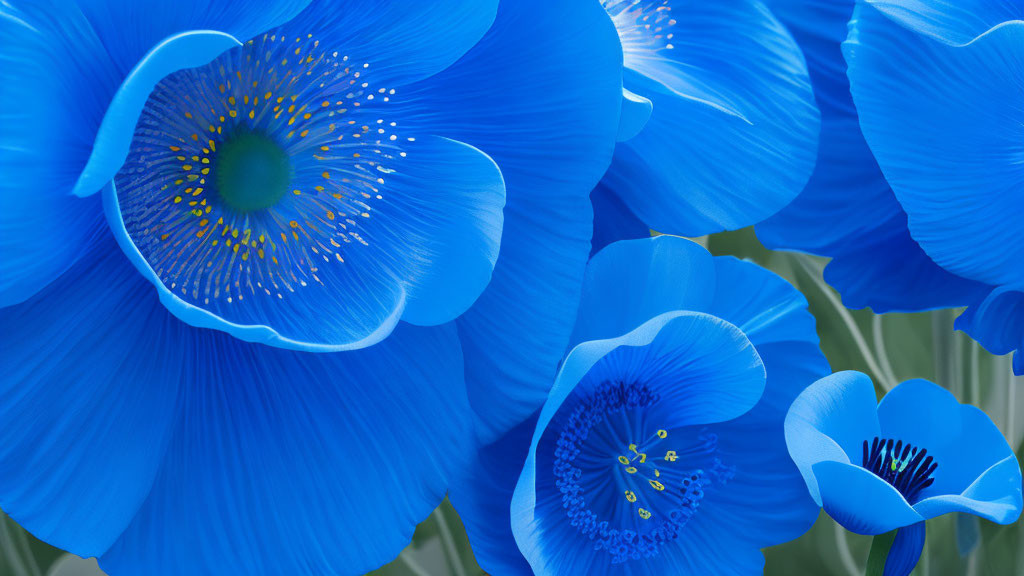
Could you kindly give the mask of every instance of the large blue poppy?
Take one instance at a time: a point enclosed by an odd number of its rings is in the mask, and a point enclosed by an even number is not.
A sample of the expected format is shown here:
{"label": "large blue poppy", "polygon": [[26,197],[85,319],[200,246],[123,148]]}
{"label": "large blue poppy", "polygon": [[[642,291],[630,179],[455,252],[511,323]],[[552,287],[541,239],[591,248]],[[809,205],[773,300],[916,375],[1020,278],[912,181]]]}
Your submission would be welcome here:
{"label": "large blue poppy", "polygon": [[[624,96],[620,141],[611,167],[596,194],[613,194],[622,205],[613,207],[595,198],[596,208],[610,211],[606,218],[598,211],[596,237],[610,235],[600,226],[635,219],[660,232],[694,236],[752,225],[777,212],[800,192],[814,168],[819,120],[804,59],[795,41],[761,0],[734,0],[702,3],[673,0],[601,0],[619,33],[624,53]],[[622,229],[610,239],[636,236]],[[595,251],[605,244],[595,243]]]}
{"label": "large blue poppy", "polygon": [[79,0],[59,3],[7,2],[0,10],[0,160],[0,305],[0,417],[0,507],[41,539],[83,556],[97,556],[110,573],[201,574],[361,573],[387,562],[407,543],[416,524],[439,502],[470,446],[475,422],[465,382],[549,381],[572,328],[591,232],[589,193],[611,160],[621,101],[621,49],[602,7],[570,1],[458,1],[439,9],[416,1],[134,2]]}
{"label": "large blue poppy", "polygon": [[532,417],[495,442],[478,446],[474,460],[454,481],[449,495],[465,523],[478,562],[491,574],[665,574],[684,573],[759,574],[764,564],[760,549],[793,539],[809,528],[817,515],[784,445],[783,420],[790,403],[807,385],[828,372],[805,300],[790,284],[758,266],[729,257],[714,258],[700,246],[682,238],[665,236],[611,244],[589,263],[573,343],[545,404]]}
{"label": "large blue poppy", "polygon": [[959,404],[953,394],[926,380],[909,380],[897,386],[876,404],[874,387],[869,377],[857,372],[840,372],[817,381],[796,399],[785,421],[785,434],[790,453],[804,477],[812,497],[838,522],[854,533],[876,535],[899,529],[884,570],[887,576],[907,576],[917,563],[925,538],[925,520],[951,512],[966,512],[1003,524],[1015,522],[1022,510],[1022,483],[1020,465],[1004,437],[984,412],[972,406]]}
{"label": "large blue poppy", "polygon": [[[1024,304],[1014,246],[1009,239],[1024,232],[1010,215],[1024,198],[1019,192],[1024,175],[1019,158],[1021,107],[1014,104],[1024,81],[1019,62],[1021,23],[1004,21],[1024,19],[1024,9],[1017,3],[867,0],[854,11],[854,0],[819,2],[779,0],[776,9],[806,51],[823,121],[818,167],[807,188],[790,206],[757,228],[759,237],[768,247],[795,249],[833,257],[824,277],[841,292],[844,302],[852,308],[870,307],[877,312],[915,311],[972,305],[957,323],[991,351],[1002,355],[1024,346],[1017,310]],[[849,39],[842,45],[851,16]],[[1014,369],[1024,369],[1019,358]]]}

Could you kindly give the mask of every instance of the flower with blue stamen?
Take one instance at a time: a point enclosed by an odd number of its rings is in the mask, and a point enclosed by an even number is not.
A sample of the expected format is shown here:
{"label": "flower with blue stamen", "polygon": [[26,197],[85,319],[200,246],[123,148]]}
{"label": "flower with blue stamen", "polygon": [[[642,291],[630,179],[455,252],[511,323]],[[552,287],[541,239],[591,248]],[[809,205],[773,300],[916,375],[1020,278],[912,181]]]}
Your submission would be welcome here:
{"label": "flower with blue stamen", "polygon": [[[1019,63],[1022,9],[1018,3],[949,2],[928,0],[910,2],[837,0],[830,2],[779,1],[772,5],[805,50],[823,120],[818,166],[808,186],[792,204],[757,228],[759,237],[768,247],[800,250],[832,257],[824,278],[838,289],[849,308],[870,307],[877,312],[913,311],[970,306],[957,324],[994,354],[1006,354],[1024,347],[1019,318],[1024,298],[1015,262],[1019,257],[1016,240],[1024,231],[1010,215],[1019,209],[1021,172],[1019,158],[1021,108],[1014,103],[1024,82]],[[1024,372],[1024,360],[1017,358],[1013,368]]]}
{"label": "flower with blue stamen", "polygon": [[784,280],[753,264],[728,257],[714,258],[698,245],[679,237],[663,237],[614,243],[597,254],[589,265],[570,350],[543,408],[496,442],[479,444],[473,460],[454,481],[449,495],[465,524],[476,559],[491,574],[595,574],[756,573],[763,568],[762,548],[791,540],[806,531],[815,519],[813,504],[784,446],[783,420],[790,403],[806,386],[829,371],[803,297]]}
{"label": "flower with blue stamen", "polygon": [[621,99],[621,50],[602,7],[576,2],[453,2],[444,9],[414,1],[124,2],[78,0],[64,3],[7,2],[0,11],[0,99],[0,305],[0,419],[0,508],[41,539],[83,556],[97,556],[108,573],[213,574],[363,573],[391,560],[408,542],[414,528],[438,503],[472,443],[475,418],[499,429],[507,424],[472,398],[487,392],[478,382],[549,382],[572,325],[591,232],[589,193],[611,160]]}
{"label": "flower with blue stamen", "polygon": [[840,372],[817,381],[796,399],[786,418],[785,427],[789,451],[804,477],[812,497],[838,522],[855,533],[876,535],[898,530],[885,566],[886,576],[907,576],[918,562],[925,539],[925,521],[950,512],[970,513],[1003,525],[1015,522],[1022,510],[1022,485],[1020,465],[1008,443],[986,414],[972,406],[959,404],[949,392],[926,380],[909,380],[895,387],[876,405],[874,386],[868,376],[855,372]]}
{"label": "flower with blue stamen", "polygon": [[[677,0],[601,0],[619,35],[624,55],[624,100],[619,142],[611,168],[594,194],[596,215],[595,234],[600,241],[647,236],[650,228],[666,233],[695,236],[744,227],[763,220],[790,202],[802,189],[814,167],[820,121],[801,50],[767,3],[756,0],[696,3]],[[636,223],[635,230],[619,230],[623,220]],[[595,241],[595,251],[606,245]]]}

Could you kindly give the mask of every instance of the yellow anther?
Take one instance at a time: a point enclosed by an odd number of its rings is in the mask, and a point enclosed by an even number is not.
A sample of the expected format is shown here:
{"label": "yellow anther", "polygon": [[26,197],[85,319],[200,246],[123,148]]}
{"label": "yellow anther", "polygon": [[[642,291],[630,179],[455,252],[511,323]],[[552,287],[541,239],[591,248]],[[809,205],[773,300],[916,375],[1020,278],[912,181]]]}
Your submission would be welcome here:
{"label": "yellow anther", "polygon": [[657,436],[662,439],[666,438],[668,434],[667,430],[662,429],[657,431]]}
{"label": "yellow anther", "polygon": [[643,519],[645,519],[645,520],[650,518],[652,514],[648,510],[641,508],[638,511],[639,516]]}
{"label": "yellow anther", "polygon": [[649,484],[655,489],[659,491],[663,491],[665,490],[665,486],[663,484],[656,480],[649,480]]}
{"label": "yellow anther", "polygon": [[630,474],[634,474],[637,472],[637,468],[630,466],[625,469],[626,472]]}
{"label": "yellow anther", "polygon": [[619,456],[618,459],[620,463],[624,465],[628,465],[631,461],[625,456]]}
{"label": "yellow anther", "polygon": [[673,462],[677,460],[678,458],[676,451],[672,450],[670,450],[666,452],[665,459],[666,461]]}
{"label": "yellow anther", "polygon": [[631,503],[635,503],[637,500],[637,496],[632,491],[626,490],[625,493],[626,499]]}

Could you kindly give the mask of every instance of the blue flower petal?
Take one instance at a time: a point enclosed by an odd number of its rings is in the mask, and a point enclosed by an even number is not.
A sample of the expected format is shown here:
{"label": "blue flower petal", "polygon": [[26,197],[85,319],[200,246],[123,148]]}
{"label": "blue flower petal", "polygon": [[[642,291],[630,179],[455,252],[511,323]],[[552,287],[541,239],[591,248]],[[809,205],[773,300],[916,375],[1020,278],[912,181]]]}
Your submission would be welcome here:
{"label": "blue flower petal", "polygon": [[[640,135],[619,145],[606,181],[649,227],[662,232],[692,236],[742,227],[763,220],[790,202],[804,186],[814,166],[819,120],[802,54],[790,35],[761,2],[746,0],[741,2],[692,5],[669,1],[672,28],[671,47],[650,52],[657,42],[635,43],[624,35],[626,88],[651,100],[654,108],[650,121]],[[622,35],[626,17],[634,12],[628,9],[615,17]]]}
{"label": "blue flower petal", "polygon": [[378,85],[402,86],[430,76],[447,68],[459,59],[482,38],[495,20],[499,0],[450,0],[441,8],[434,4],[417,0],[392,0],[384,3],[364,0],[313,0],[307,9],[280,30],[285,35],[305,36],[311,33],[325,44],[335,46],[359,64],[370,63],[370,72]]}
{"label": "blue flower petal", "polygon": [[83,247],[82,259],[65,274],[25,303],[0,310],[0,361],[4,374],[0,381],[0,466],[0,508],[40,539],[84,557],[102,554],[126,527],[148,493],[174,426],[179,387],[189,376],[188,359],[195,355],[182,325],[162,312],[148,287],[106,233],[91,246]]}
{"label": "blue flower petal", "polygon": [[[992,290],[979,304],[969,307],[956,321],[956,328],[965,332],[980,343],[989,352],[996,355],[1002,355],[1024,348],[1024,335],[1019,320],[1024,314],[1024,292],[1004,287]],[[1015,366],[1015,371],[1018,375],[1022,372]]]}
{"label": "blue flower petal", "polygon": [[813,465],[813,473],[817,477],[821,492],[822,506],[831,517],[851,532],[866,535],[877,535],[920,522],[925,519],[914,510],[894,487],[861,466],[843,462],[824,460]]}
{"label": "blue flower petal", "polygon": [[[118,100],[130,100],[131,87],[121,85],[132,73],[138,80],[186,65],[196,56],[187,46],[191,39],[173,43],[184,50],[170,50],[165,58],[149,51],[169,37],[196,29],[218,30],[243,39],[294,16],[309,0],[276,0],[265,4],[230,0],[138,3],[126,0],[111,2],[80,1],[53,5],[19,1],[0,5],[0,35],[6,39],[0,57],[0,168],[5,177],[0,184],[0,250],[11,255],[0,264],[0,306],[22,302],[70,267],[85,251],[81,249],[103,224],[99,202],[82,202],[69,198],[73,188],[83,195],[98,192],[118,168],[100,160],[90,161],[96,144],[101,154],[105,139],[98,140],[101,124],[135,123],[131,110],[111,106],[120,87],[126,92]],[[78,182],[88,162],[91,166],[89,178]],[[172,62],[171,53],[186,56],[186,61]],[[148,53],[150,65],[135,68]],[[144,90],[145,81],[133,83],[136,90]],[[73,87],[74,98],[68,98],[69,87]]]}
{"label": "blue flower petal", "polygon": [[[588,196],[608,166],[616,138],[622,96],[621,51],[615,30],[599,3],[564,0],[519,0],[501,3],[494,25],[479,43],[451,68],[398,93],[413,109],[423,111],[417,120],[424,129],[473,145],[495,159],[505,179],[507,199],[501,255],[489,287],[473,307],[457,321],[466,354],[470,398],[487,442],[532,414],[542,404],[568,342],[590,245],[593,215]],[[416,114],[410,113],[410,126],[417,123]]]}
{"label": "blue flower petal", "polygon": [[876,399],[873,384],[867,376],[858,372],[846,371],[828,376],[814,383],[796,398],[785,419],[785,435],[789,453],[801,472],[813,498],[821,504],[823,500],[824,480],[816,475],[816,465],[821,462],[833,461],[847,464],[858,459],[862,453],[863,440],[870,440],[879,435],[879,426],[876,414]]}
{"label": "blue flower petal", "polygon": [[925,540],[926,532],[925,522],[919,522],[899,529],[896,535],[884,564],[884,576],[909,576],[919,561]]}
{"label": "blue flower petal", "polygon": [[677,310],[708,311],[715,296],[715,261],[705,249],[692,241],[672,236],[659,236],[651,238],[619,242],[610,245],[593,257],[586,270],[583,294],[572,339],[572,343],[618,337],[631,331],[657,315]]}
{"label": "blue flower petal", "polygon": [[907,30],[870,6],[861,6],[856,10],[849,39],[844,45],[852,91],[866,139],[907,215],[911,234],[933,260],[952,273],[981,282],[996,284],[1024,282],[1024,270],[1015,265],[1024,255],[1024,248],[1017,240],[1024,231],[1024,224],[1009,215],[1019,212],[1024,181],[1024,167],[1016,159],[1020,144],[1019,126],[1024,119],[1024,109],[1009,104],[1019,98],[1024,62],[1017,47],[1024,41],[1024,22],[1010,22],[995,28],[964,47],[949,46]]}
{"label": "blue flower petal", "polygon": [[624,88],[619,128],[617,139],[623,141],[635,137],[644,127],[650,118],[653,108],[652,102],[648,99]]}
{"label": "blue flower petal", "polygon": [[591,256],[597,253],[607,246],[617,241],[647,238],[651,236],[651,231],[644,223],[637,218],[614,192],[600,183],[591,193],[591,201],[593,206],[594,216]]}
{"label": "blue flower petal", "polygon": [[514,428],[493,444],[478,446],[475,450],[473,459],[453,480],[449,488],[449,498],[463,522],[477,563],[489,574],[532,576],[533,572],[517,546],[511,529],[510,506],[514,490],[525,462],[537,421],[536,414]]}
{"label": "blue flower petal", "polygon": [[925,518],[931,518],[954,511],[970,513],[1001,524],[1011,524],[1020,517],[1022,508],[1021,486],[1022,482],[1020,466],[1015,456],[1011,454],[987,470],[970,486],[961,494],[950,495],[946,494],[929,497],[915,504],[914,508]]}
{"label": "blue flower petal", "polygon": [[922,498],[943,494],[960,494],[988,469],[1013,453],[1006,440],[988,416],[976,407],[960,404],[952,394],[942,387],[925,380],[910,380],[902,383],[888,393],[878,405],[878,415],[882,437],[901,441],[928,451],[938,465],[933,484],[922,492]]}
{"label": "blue flower petal", "polygon": [[876,313],[899,312],[915,312],[968,305],[981,299],[991,287],[950,273],[933,262],[910,235],[902,209],[897,208],[896,214],[873,232],[851,237],[847,246],[829,254],[834,258],[825,268],[824,279],[841,293],[844,305],[852,309],[869,307]]}
{"label": "blue flower petal", "polygon": [[872,5],[895,21],[912,30],[950,44],[966,44],[993,27],[1010,20],[1024,20],[1024,6],[1013,0],[897,0],[867,0],[868,4]]}

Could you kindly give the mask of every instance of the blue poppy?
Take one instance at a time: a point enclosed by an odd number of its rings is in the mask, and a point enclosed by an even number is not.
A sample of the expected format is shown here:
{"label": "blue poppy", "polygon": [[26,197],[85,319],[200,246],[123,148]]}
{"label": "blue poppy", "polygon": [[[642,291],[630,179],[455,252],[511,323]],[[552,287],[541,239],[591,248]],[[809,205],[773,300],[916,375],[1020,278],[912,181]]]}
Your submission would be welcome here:
{"label": "blue poppy", "polygon": [[[800,192],[814,168],[819,120],[804,59],[796,42],[761,0],[695,3],[676,0],[601,0],[619,34],[624,54],[624,91],[622,123],[614,160],[601,185],[624,205],[602,219],[599,211],[596,235],[602,237],[601,223],[634,218],[660,232],[693,236],[740,228],[761,221],[789,203]],[[635,237],[621,234],[611,239]],[[595,251],[604,245],[595,241]]]}
{"label": "blue poppy", "polygon": [[465,524],[477,561],[491,574],[589,574],[760,573],[764,562],[760,549],[796,538],[810,527],[817,515],[785,447],[782,423],[789,405],[806,386],[829,371],[803,297],[781,278],[753,264],[730,257],[714,258],[698,245],[676,236],[617,242],[598,253],[589,264],[572,343],[546,403],[533,416],[495,442],[478,446],[474,459],[453,482],[449,495]]}
{"label": "blue poppy", "polygon": [[924,521],[950,512],[966,512],[1003,524],[1013,523],[1020,516],[1022,505],[1020,465],[1005,439],[985,413],[972,406],[959,404],[953,394],[926,380],[909,380],[895,387],[877,404],[872,380],[861,373],[848,371],[825,377],[808,388],[795,400],[785,420],[785,432],[790,454],[803,475],[812,496],[838,523],[858,534],[876,535],[899,529],[886,563],[885,575],[904,576],[911,572],[919,559],[925,537]]}
{"label": "blue poppy", "polygon": [[315,0],[146,2],[77,0],[63,3],[7,2],[0,7],[0,253],[0,419],[0,507],[39,538],[82,556],[97,556],[110,574],[363,573],[392,559],[408,541],[416,524],[438,504],[474,439],[474,382],[550,380],[572,326],[592,231],[589,194],[612,158],[621,102],[621,49],[602,7],[577,2],[469,0],[447,3],[444,10],[418,1]]}
{"label": "blue poppy", "polygon": [[[854,10],[854,0],[819,2],[780,0],[773,6],[805,49],[823,121],[818,166],[807,187],[792,204],[757,228],[759,238],[769,247],[801,250],[834,258],[824,274],[850,308],[870,307],[877,312],[910,311],[972,306],[957,324],[995,354],[1004,354],[1024,346],[1017,309],[1024,303],[1013,240],[1024,232],[1010,217],[1021,201],[1022,173],[1015,127],[1021,123],[1021,108],[1013,103],[1024,79],[1019,64],[1020,23],[1024,10],[1018,3],[866,0]],[[1015,359],[1015,369],[1020,373],[1024,360]]]}

